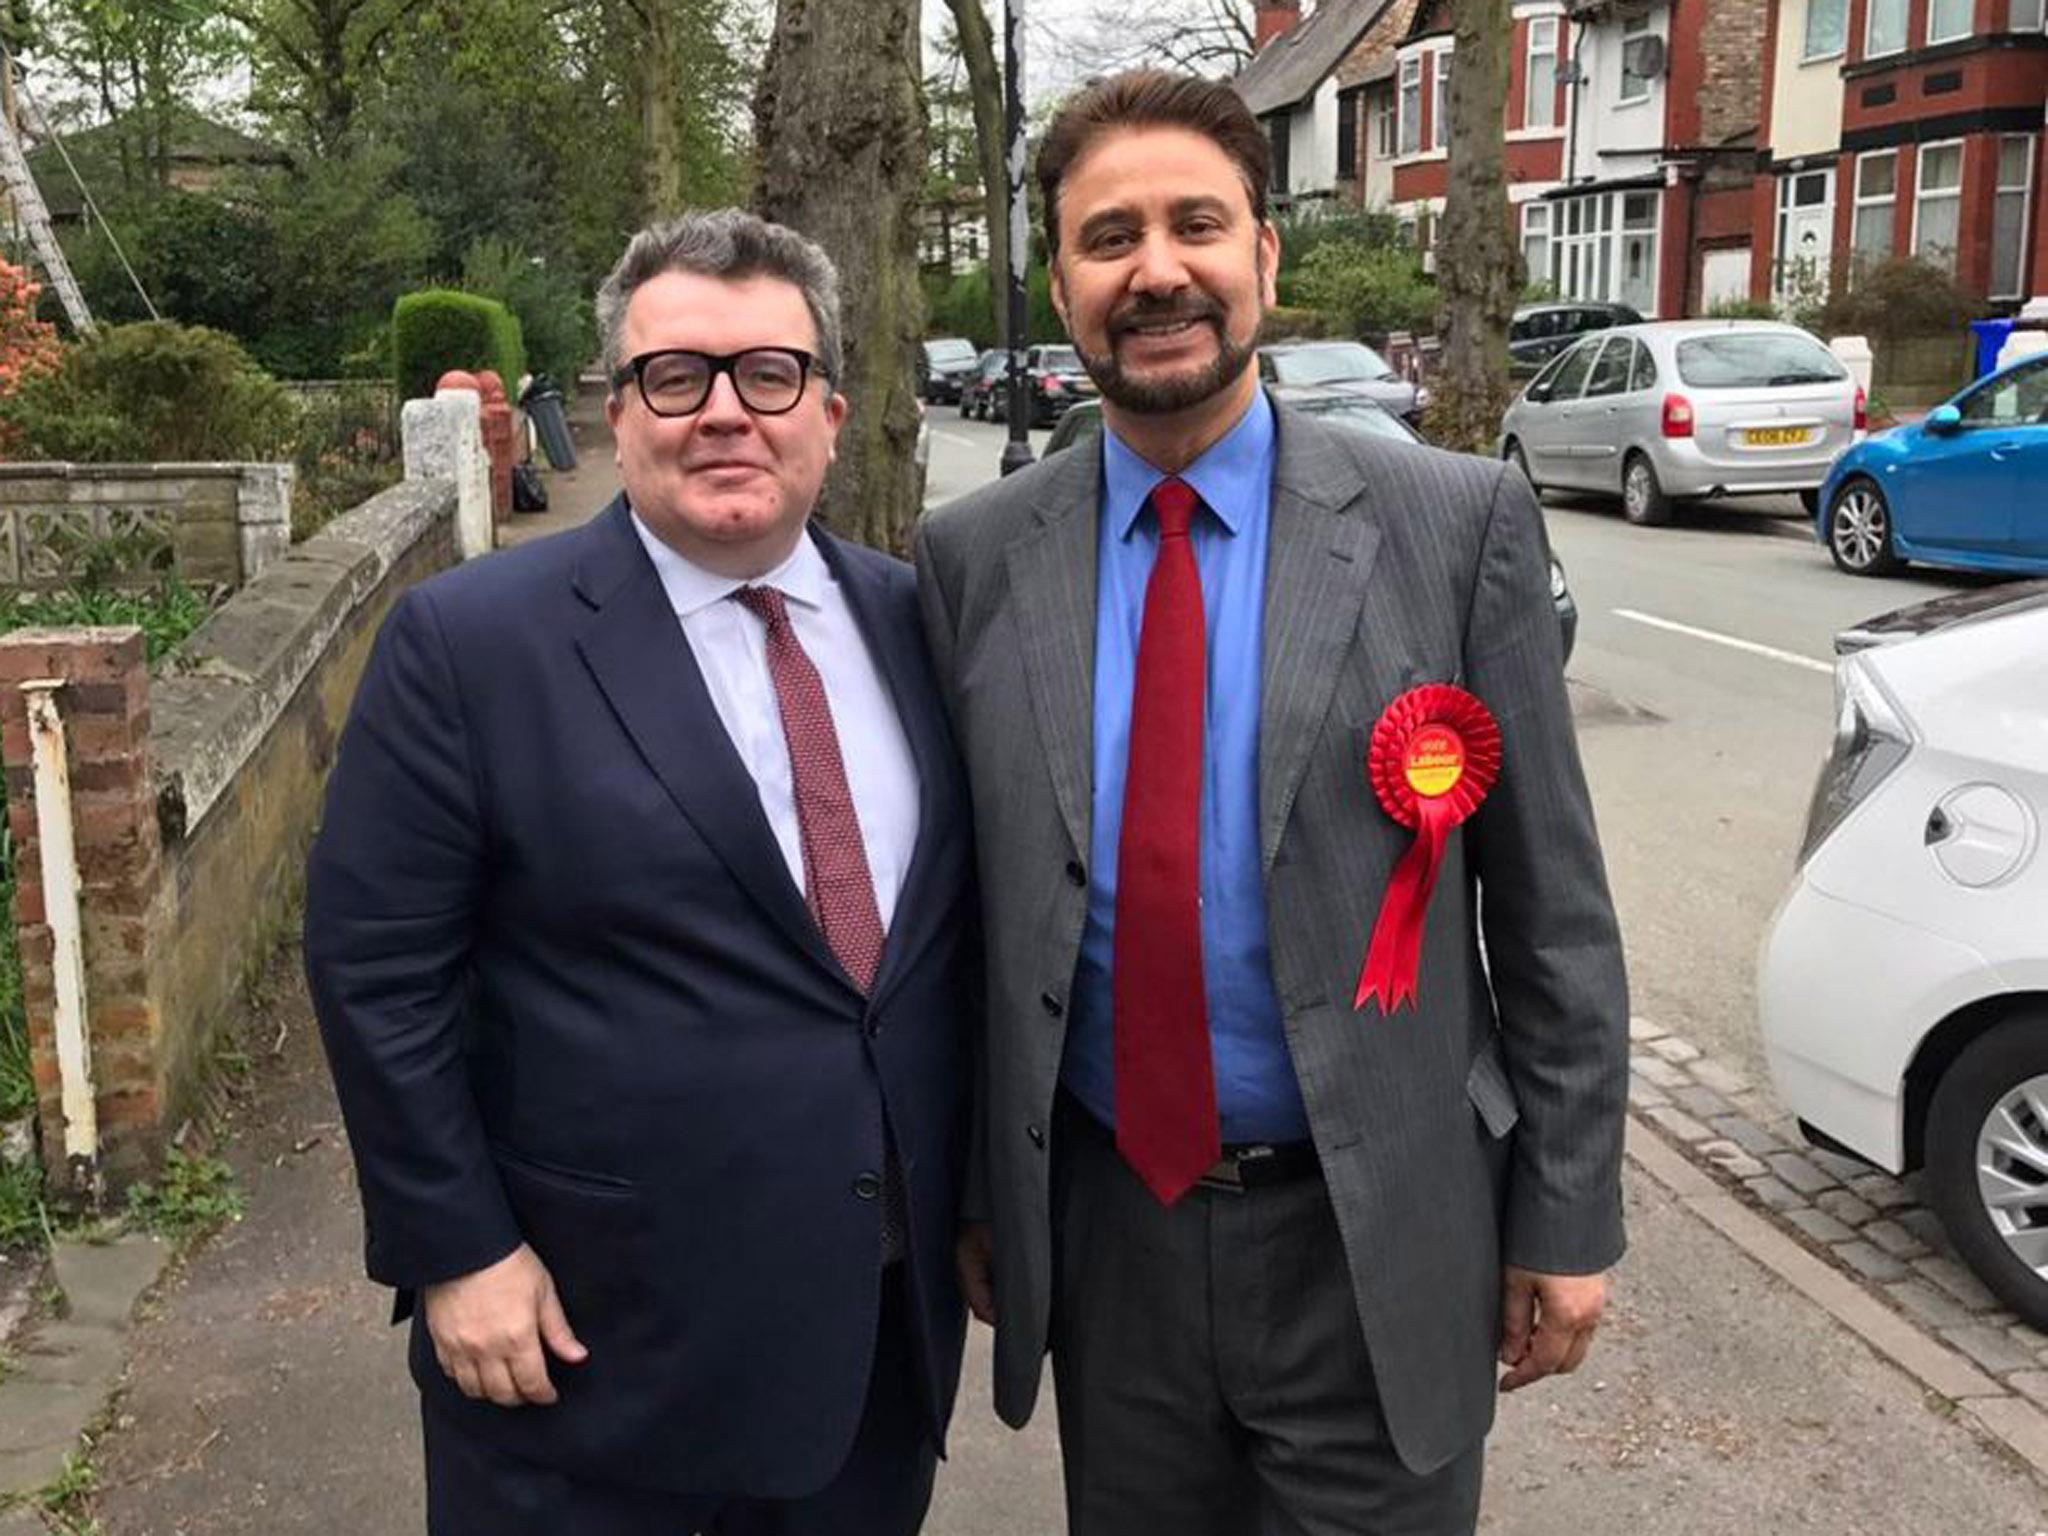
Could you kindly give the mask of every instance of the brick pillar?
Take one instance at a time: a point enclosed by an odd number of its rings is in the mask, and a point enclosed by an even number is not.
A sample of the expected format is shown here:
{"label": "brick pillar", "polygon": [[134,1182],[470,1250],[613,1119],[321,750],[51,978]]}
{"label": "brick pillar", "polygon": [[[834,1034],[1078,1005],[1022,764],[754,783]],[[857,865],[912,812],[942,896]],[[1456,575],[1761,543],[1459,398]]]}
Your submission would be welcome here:
{"label": "brick pillar", "polygon": [[56,701],[65,729],[83,937],[86,1016],[100,1143],[100,1169],[118,1178],[152,1166],[159,1150],[166,1107],[160,1016],[153,990],[157,901],[163,860],[151,775],[149,681],[143,632],[135,626],[21,630],[0,637],[0,738],[17,875],[14,919],[21,952],[24,999],[46,1165],[53,1188],[77,1193],[84,1170],[65,1167],[60,1071],[57,1057],[55,948],[45,902],[32,750],[24,681],[62,679]]}
{"label": "brick pillar", "polygon": [[493,370],[482,370],[477,374],[481,396],[481,430],[490,461],[494,523],[501,524],[509,520],[512,509],[512,472],[516,457],[516,435],[513,409],[506,393],[505,385]]}

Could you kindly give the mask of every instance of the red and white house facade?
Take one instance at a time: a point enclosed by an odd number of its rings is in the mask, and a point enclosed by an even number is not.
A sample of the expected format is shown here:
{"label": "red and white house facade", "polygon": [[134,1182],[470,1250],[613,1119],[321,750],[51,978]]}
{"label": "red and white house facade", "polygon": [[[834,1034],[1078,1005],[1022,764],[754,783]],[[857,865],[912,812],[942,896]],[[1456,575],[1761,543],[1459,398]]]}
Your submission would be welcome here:
{"label": "red and white house facade", "polygon": [[1789,293],[1847,279],[1863,266],[1897,257],[1914,256],[1947,268],[1964,291],[2007,310],[2048,291],[2048,221],[2041,210],[2048,77],[2048,0],[1777,0],[1772,6],[1763,148],[1753,194],[1753,218],[1761,235],[1749,285],[1754,298],[1783,300]]}

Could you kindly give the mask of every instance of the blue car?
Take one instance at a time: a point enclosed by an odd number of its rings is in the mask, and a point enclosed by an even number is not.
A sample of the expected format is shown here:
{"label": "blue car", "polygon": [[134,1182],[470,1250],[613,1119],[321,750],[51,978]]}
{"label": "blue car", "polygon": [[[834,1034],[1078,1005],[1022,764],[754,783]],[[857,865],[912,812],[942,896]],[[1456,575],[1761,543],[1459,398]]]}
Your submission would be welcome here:
{"label": "blue car", "polygon": [[1917,424],[1874,436],[1842,453],[1821,488],[1816,531],[1840,569],[1853,575],[1877,576],[1895,572],[1904,562],[2013,574],[2048,575],[2048,352],[2021,360],[1967,387]]}

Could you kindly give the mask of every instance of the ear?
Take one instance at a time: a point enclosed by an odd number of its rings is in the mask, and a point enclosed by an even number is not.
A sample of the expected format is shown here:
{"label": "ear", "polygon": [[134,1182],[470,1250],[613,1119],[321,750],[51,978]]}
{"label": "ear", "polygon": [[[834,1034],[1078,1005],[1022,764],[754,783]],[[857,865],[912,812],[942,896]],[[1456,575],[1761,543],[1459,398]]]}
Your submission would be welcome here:
{"label": "ear", "polygon": [[839,434],[850,409],[849,400],[845,395],[834,391],[825,402],[824,409],[830,433],[830,442],[828,446],[828,463],[836,461],[836,447]]}
{"label": "ear", "polygon": [[604,409],[606,421],[614,440],[614,464],[622,464],[622,450],[619,445],[617,428],[623,412],[622,400],[619,394],[615,390],[606,396]]}
{"label": "ear", "polygon": [[[1068,317],[1068,305],[1064,285],[1062,263],[1058,254],[1054,253],[1048,261],[1049,297],[1063,328],[1071,338],[1073,330]],[[1007,295],[997,295],[998,304],[1007,303]]]}
{"label": "ear", "polygon": [[1277,305],[1277,276],[1281,253],[1280,237],[1276,225],[1269,219],[1261,222],[1257,239],[1260,270],[1262,307],[1270,309]]}

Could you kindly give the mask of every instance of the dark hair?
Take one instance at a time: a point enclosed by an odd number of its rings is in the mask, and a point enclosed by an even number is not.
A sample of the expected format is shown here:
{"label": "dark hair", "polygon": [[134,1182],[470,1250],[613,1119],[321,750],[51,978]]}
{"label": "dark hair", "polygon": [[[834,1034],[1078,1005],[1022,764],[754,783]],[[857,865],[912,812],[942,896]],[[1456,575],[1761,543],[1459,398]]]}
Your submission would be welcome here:
{"label": "dark hair", "polygon": [[1035,166],[1044,204],[1045,232],[1049,251],[1057,253],[1059,242],[1059,187],[1072,165],[1103,135],[1124,128],[1172,127],[1187,129],[1212,140],[1232,159],[1241,173],[1255,219],[1265,221],[1272,151],[1264,129],[1230,85],[1154,69],[1126,71],[1091,83],[1059,110],[1044,136]]}

